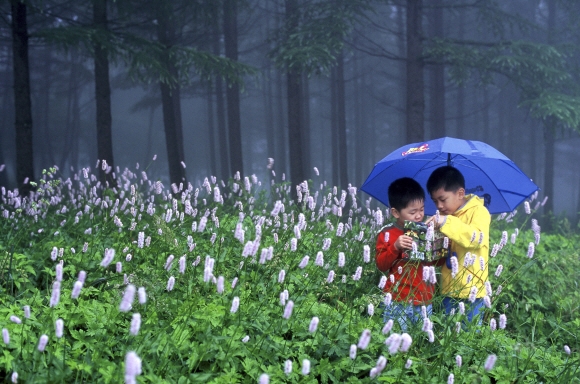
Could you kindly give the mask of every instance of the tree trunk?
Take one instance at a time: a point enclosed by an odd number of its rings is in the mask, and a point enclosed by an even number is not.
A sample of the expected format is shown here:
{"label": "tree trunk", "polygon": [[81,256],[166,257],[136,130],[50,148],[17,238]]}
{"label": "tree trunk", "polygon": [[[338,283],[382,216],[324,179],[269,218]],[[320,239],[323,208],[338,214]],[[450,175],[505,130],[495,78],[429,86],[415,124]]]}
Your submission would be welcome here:
{"label": "tree trunk", "polygon": [[305,180],[305,174],[303,162],[302,129],[302,102],[301,97],[302,91],[301,74],[292,69],[288,69],[287,76],[288,117],[288,130],[290,158],[290,179],[293,184],[298,184]]}
{"label": "tree trunk", "polygon": [[73,88],[74,99],[72,105],[72,130],[71,134],[69,164],[76,169],[78,170],[79,146],[81,127],[81,111],[80,98],[81,100],[80,92],[82,88],[81,85],[81,80],[79,74],[79,70],[82,64],[75,60],[73,61],[74,67],[74,90]]}
{"label": "tree trunk", "polygon": [[[398,36],[396,41],[398,56],[401,57],[406,57],[407,53],[406,42],[404,37],[406,36],[406,7],[403,5],[398,5],[396,9],[396,21]],[[397,106],[405,113],[397,113],[397,125],[399,128],[396,133],[396,138],[401,145],[408,140],[406,138],[407,132],[407,121],[406,104],[404,106],[401,101]],[[407,60],[401,60],[398,64],[397,73],[398,71],[397,91],[401,94],[407,94]],[[372,131],[376,132],[377,121],[373,121],[372,126],[373,127]],[[381,122],[377,125],[381,126]],[[406,98],[404,101],[406,103]]]}
{"label": "tree trunk", "polygon": [[305,177],[310,179],[312,174],[312,170],[311,141],[310,112],[310,79],[306,73],[302,73],[302,79],[303,91],[302,98],[303,104],[302,138],[302,145],[304,149],[303,154],[303,165],[305,172]]}
{"label": "tree trunk", "polygon": [[264,92],[265,114],[266,130],[265,134],[267,139],[267,149],[268,157],[276,159],[275,140],[275,133],[276,131],[274,121],[274,110],[273,101],[274,97],[273,86],[272,70],[268,65],[267,71],[267,75],[264,80],[263,86]]}
{"label": "tree trunk", "polygon": [[359,186],[364,182],[363,167],[367,165],[365,160],[368,156],[368,154],[365,150],[363,141],[366,136],[366,121],[364,121],[363,107],[362,94],[363,94],[362,89],[365,83],[366,73],[360,73],[359,64],[358,60],[354,59],[353,62],[353,72],[361,75],[355,80],[354,89],[354,122],[355,148],[354,155],[355,153],[354,175],[353,184]]}
{"label": "tree trunk", "polygon": [[[218,76],[215,79],[216,109],[217,125],[218,148],[220,167],[220,178],[223,180],[227,180],[234,175],[232,175],[229,168],[229,153],[226,120],[225,101],[224,97],[223,82],[222,77]],[[214,15],[214,19],[217,22],[212,23],[213,27],[213,38],[212,36],[213,53],[218,56],[221,54],[220,40],[221,36],[218,19],[218,11],[216,6]]]}
{"label": "tree trunk", "polygon": [[170,58],[167,51],[173,42],[174,36],[170,16],[167,9],[163,5],[158,24],[158,40],[164,47],[166,51],[163,54],[162,61],[168,72],[176,83],[173,87],[167,82],[159,82],[161,94],[164,127],[170,179],[170,183],[178,185],[183,182],[185,185],[186,179],[185,169],[182,164],[184,160],[183,155],[183,139],[181,117],[181,113],[178,80],[178,72]]}
{"label": "tree trunk", "polygon": [[149,109],[148,130],[147,131],[147,142],[145,150],[145,156],[143,164],[149,164],[152,158],[153,135],[154,131],[154,125],[155,107],[150,106]]}
{"label": "tree trunk", "polygon": [[284,109],[284,83],[282,73],[280,70],[276,70],[275,74],[276,84],[276,114],[277,118],[276,133],[276,152],[278,156],[276,160],[277,165],[276,168],[280,173],[288,173],[288,163],[287,158],[288,154],[287,135],[288,130],[286,127],[287,120],[285,116],[287,115]]}
{"label": "tree trunk", "polygon": [[[114,167],[113,154],[112,129],[111,102],[111,93],[109,79],[109,62],[107,49],[98,43],[94,43],[94,60],[96,112],[97,144],[97,154],[99,160],[104,161],[112,168]],[[95,26],[105,33],[107,26],[107,0],[93,0],[93,14]],[[100,179],[103,186],[112,185],[112,172],[107,174],[100,165]]]}
{"label": "tree trunk", "polygon": [[407,42],[406,79],[406,83],[407,87],[406,92],[406,138],[408,143],[419,142],[424,139],[424,85],[422,53],[422,0],[407,0],[406,31]]}
{"label": "tree trunk", "polygon": [[[240,106],[240,95],[239,84],[232,82],[227,84],[226,92],[227,104],[228,130],[230,161],[230,169],[232,173],[239,171],[243,176],[242,134],[241,136]],[[224,36],[225,56],[233,61],[238,61],[238,41],[237,18],[237,0],[224,0]]]}
{"label": "tree trunk", "polygon": [[[431,70],[430,105],[430,124],[431,130],[430,134],[431,138],[439,138],[445,136],[445,98],[446,94],[445,85],[445,68],[443,64],[434,64]],[[444,29],[443,0],[433,0],[431,15],[431,36],[437,38],[444,38]]]}
{"label": "tree trunk", "polygon": [[346,118],[345,82],[344,77],[344,57],[341,51],[337,58],[337,119],[338,124],[337,128],[338,148],[339,186],[344,190],[346,190],[348,185],[348,174],[347,169],[348,165],[347,156]]}
{"label": "tree trunk", "polygon": [[[14,165],[15,161],[10,161],[6,164],[7,159],[6,155],[11,152],[4,152],[8,146],[6,144],[8,136],[12,139],[12,134],[15,133],[12,119],[6,118],[4,119],[0,119],[0,136],[3,140],[0,143],[0,165],[4,164],[6,165],[5,169],[0,174],[0,186],[11,188],[11,180],[10,174],[12,170],[15,170]],[[8,116],[13,114],[14,101],[12,99],[14,95],[14,92],[4,92],[0,101],[0,116]],[[0,80],[3,84],[9,84],[13,79],[13,69],[8,66],[4,66],[2,73],[2,77]],[[7,63],[13,62],[13,52],[11,46],[6,45],[1,47],[0,53],[5,57]],[[9,147],[13,147],[14,143],[10,143]],[[13,165],[9,166],[11,162]],[[12,158],[12,156],[7,157]]]}
{"label": "tree trunk", "polygon": [[330,108],[331,117],[330,121],[331,135],[331,152],[332,182],[332,186],[338,186],[340,183],[340,173],[338,137],[339,124],[338,121],[338,86],[337,88],[338,80],[338,70],[336,66],[331,69],[330,86],[331,95],[330,100],[331,103]]}
{"label": "tree trunk", "polygon": [[465,106],[464,102],[465,96],[465,85],[459,83],[456,96],[457,112],[456,123],[456,137],[461,139],[464,138],[464,134],[465,118],[464,116],[465,112]]}
{"label": "tree trunk", "polygon": [[534,120],[531,124],[531,129],[529,133],[531,142],[530,146],[531,150],[529,160],[530,158],[530,175],[533,180],[538,180],[538,171],[537,167],[538,159],[538,146],[537,139],[538,131],[541,131],[541,127],[537,120]]}
{"label": "tree trunk", "polygon": [[[286,126],[287,121],[286,116],[286,112],[284,109],[284,82],[282,70],[275,68],[272,78],[275,79],[275,118],[276,155],[277,155],[275,168],[278,175],[280,177],[288,172],[288,163],[287,158],[288,154],[287,141],[287,134],[288,130]],[[280,4],[276,2],[272,2],[274,10],[274,14],[275,28],[279,30],[283,24],[282,19],[284,3]]]}
{"label": "tree trunk", "polygon": [[[183,136],[183,128],[181,106],[181,88],[179,82],[172,88],[172,103],[174,111],[176,128],[177,145],[176,148],[179,152],[178,152],[180,160],[183,161],[185,160],[184,149],[183,145],[184,141]],[[177,69],[172,65],[172,70],[175,77],[178,77]]]}
{"label": "tree trunk", "polygon": [[[81,89],[78,75],[80,62],[78,63],[77,57],[74,53],[71,57],[71,68],[67,96],[67,106],[66,129],[64,147],[69,150],[64,151],[59,163],[61,169],[64,169],[67,163],[70,165],[76,165],[76,155],[78,147],[78,143],[80,126],[80,119],[79,90]],[[46,128],[48,133],[48,113],[47,111],[46,122]],[[46,105],[48,109],[48,100],[46,100]]]}
{"label": "tree trunk", "polygon": [[[544,127],[545,158],[544,163],[544,196],[548,196],[548,200],[544,206],[544,213],[554,213],[554,176],[555,154],[555,146],[556,122],[555,118],[549,118]],[[556,0],[548,0],[548,43],[553,43],[556,18]],[[546,220],[543,224],[544,229],[551,229],[551,224],[549,220]]]}
{"label": "tree trunk", "polygon": [[[303,107],[302,94],[303,96],[302,84],[302,75],[300,70],[287,67],[287,75],[288,119],[288,130],[290,161],[290,179],[293,185],[297,185],[305,180],[305,173],[303,159],[303,142],[302,137]],[[296,0],[285,0],[285,12],[289,29],[293,30],[297,27],[298,19],[298,4]],[[291,188],[294,196],[296,193],[295,188]]]}
{"label": "tree trunk", "polygon": [[[553,212],[554,186],[554,175],[555,153],[555,137],[556,123],[554,118],[549,118],[544,127],[544,140],[545,148],[544,171],[544,186],[543,191],[544,196],[548,196],[548,200],[544,206],[544,213]],[[544,223],[546,230],[549,223]]]}
{"label": "tree trunk", "polygon": [[483,91],[483,100],[484,108],[482,111],[482,121],[483,125],[482,130],[482,139],[485,143],[489,141],[490,125],[490,107],[489,92],[488,87],[485,87]]}
{"label": "tree trunk", "polygon": [[[8,183],[7,170],[5,167],[0,173],[0,186],[8,187]],[[0,166],[5,165],[5,160],[2,145],[0,145]]]}
{"label": "tree trunk", "polygon": [[211,80],[206,83],[207,90],[206,94],[207,112],[208,119],[207,122],[209,145],[208,155],[209,157],[209,169],[211,175],[217,175],[217,153],[216,149],[217,145],[216,141],[216,132],[214,118],[214,111],[213,88],[213,84]]}
{"label": "tree trunk", "polygon": [[182,163],[183,159],[180,158],[180,152],[178,148],[182,142],[179,141],[177,132],[178,126],[176,119],[174,102],[179,102],[179,100],[175,100],[175,94],[168,83],[161,82],[159,83],[161,93],[163,117],[168,162],[170,179],[170,183],[178,185],[185,180],[185,173]]}
{"label": "tree trunk", "polygon": [[28,183],[24,184],[25,178],[34,179],[33,143],[32,142],[32,117],[30,87],[30,76],[28,52],[27,7],[25,3],[15,0],[11,0],[13,56],[14,86],[15,123],[16,139],[16,177],[17,185],[23,195],[28,195],[32,186]]}
{"label": "tree trunk", "polygon": [[[276,149],[276,143],[275,132],[276,134],[274,119],[274,107],[273,102],[274,98],[272,68],[271,61],[267,60],[265,67],[265,74],[262,85],[264,106],[265,126],[265,130],[264,134],[267,141],[267,157],[274,159],[274,170],[276,167],[276,162],[277,158]],[[269,16],[266,20],[265,30],[261,33],[268,33],[271,29],[271,19]],[[270,8],[270,2],[265,3],[266,12],[269,14],[273,11]],[[271,183],[275,178],[270,169],[268,172],[268,177]],[[273,193],[269,196],[273,198]]]}
{"label": "tree trunk", "polygon": [[[53,143],[51,136],[49,127],[50,115],[51,77],[51,72],[52,58],[51,56],[52,48],[47,46],[42,51],[41,80],[40,78],[41,85],[36,93],[36,106],[32,120],[36,122],[35,127],[35,134],[33,140],[33,147],[36,148],[35,154],[35,160],[40,162],[44,167],[57,164],[54,159],[52,147]],[[64,148],[68,148],[65,142]]]}
{"label": "tree trunk", "polygon": [[[464,138],[465,114],[465,82],[461,82],[458,86],[456,97],[456,106],[457,110],[456,123],[456,138]],[[457,39],[462,40],[465,34],[464,21],[464,13],[460,10],[458,13],[458,34]]]}

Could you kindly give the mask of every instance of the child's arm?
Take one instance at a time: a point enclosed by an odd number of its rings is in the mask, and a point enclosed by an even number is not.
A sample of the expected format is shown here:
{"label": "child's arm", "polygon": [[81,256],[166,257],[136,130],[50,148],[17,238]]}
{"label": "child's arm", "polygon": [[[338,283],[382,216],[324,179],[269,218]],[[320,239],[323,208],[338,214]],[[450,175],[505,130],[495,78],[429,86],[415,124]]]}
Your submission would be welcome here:
{"label": "child's arm", "polygon": [[[475,210],[471,219],[470,223],[464,223],[457,217],[449,215],[444,217],[444,221],[440,229],[441,232],[454,242],[466,249],[477,249],[486,244],[490,244],[488,239],[491,217],[486,208],[482,207]],[[480,236],[483,236],[481,241],[480,243]]]}
{"label": "child's arm", "polygon": [[385,241],[385,234],[390,232],[387,231],[381,232],[377,238],[376,249],[376,264],[379,270],[385,272],[389,270],[398,259],[400,259],[402,249],[410,249],[411,245],[406,246],[408,242],[413,240],[409,236],[401,235],[394,239],[390,237],[388,241]]}

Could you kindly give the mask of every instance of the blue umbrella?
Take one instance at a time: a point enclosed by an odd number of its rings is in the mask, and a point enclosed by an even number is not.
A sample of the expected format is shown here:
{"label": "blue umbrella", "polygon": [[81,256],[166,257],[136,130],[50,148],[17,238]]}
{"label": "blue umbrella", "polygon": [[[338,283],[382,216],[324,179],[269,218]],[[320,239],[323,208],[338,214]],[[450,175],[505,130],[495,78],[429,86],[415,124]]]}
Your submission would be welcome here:
{"label": "blue umbrella", "polygon": [[[426,189],[426,183],[432,171],[441,166],[450,165],[458,169],[465,176],[467,194],[472,193],[484,198],[488,211],[493,214],[512,211],[529,196],[539,189],[537,185],[518,168],[513,161],[491,146],[482,142],[446,137],[424,142],[405,145],[391,153],[376,164],[360,189],[389,207],[387,188],[395,180],[402,177],[410,177],[416,180]],[[434,215],[436,208],[428,195],[425,204],[425,210],[427,214]]]}

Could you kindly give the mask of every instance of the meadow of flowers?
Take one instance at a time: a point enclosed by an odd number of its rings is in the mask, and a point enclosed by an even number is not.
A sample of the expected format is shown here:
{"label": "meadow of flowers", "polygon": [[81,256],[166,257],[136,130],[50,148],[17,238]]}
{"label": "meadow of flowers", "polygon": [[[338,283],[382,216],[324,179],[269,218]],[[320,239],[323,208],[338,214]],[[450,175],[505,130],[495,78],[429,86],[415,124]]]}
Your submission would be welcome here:
{"label": "meadow of flowers", "polygon": [[[6,382],[47,383],[57,382],[148,383],[275,383],[279,382],[498,383],[580,382],[580,343],[578,235],[542,234],[531,207],[538,201],[527,201],[519,213],[494,217],[490,244],[495,244],[489,266],[490,282],[483,326],[467,324],[461,310],[449,317],[437,309],[439,298],[434,301],[435,313],[402,333],[395,321],[383,322],[381,304],[390,299],[379,288],[390,278],[375,269],[374,247],[378,230],[390,220],[384,209],[362,199],[354,186],[343,192],[319,179],[294,186],[273,175],[267,182],[237,174],[226,183],[209,176],[201,185],[164,185],[137,169],[109,170],[117,185],[104,189],[90,169],[84,169],[65,180],[55,168],[45,171],[32,198],[22,198],[17,191],[1,190],[0,227],[0,375]],[[438,272],[428,278],[436,284]]]}

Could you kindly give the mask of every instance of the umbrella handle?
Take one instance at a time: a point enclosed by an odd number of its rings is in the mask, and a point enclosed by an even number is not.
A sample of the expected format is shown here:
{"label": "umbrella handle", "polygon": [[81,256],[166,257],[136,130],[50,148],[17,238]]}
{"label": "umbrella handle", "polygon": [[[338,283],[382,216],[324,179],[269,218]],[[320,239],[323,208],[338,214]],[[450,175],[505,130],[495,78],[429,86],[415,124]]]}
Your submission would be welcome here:
{"label": "umbrella handle", "polygon": [[[449,256],[448,255],[445,259],[445,262],[446,266],[448,269],[452,269],[451,261],[451,257]],[[457,257],[457,255],[455,251],[454,253],[453,251],[452,256]]]}

